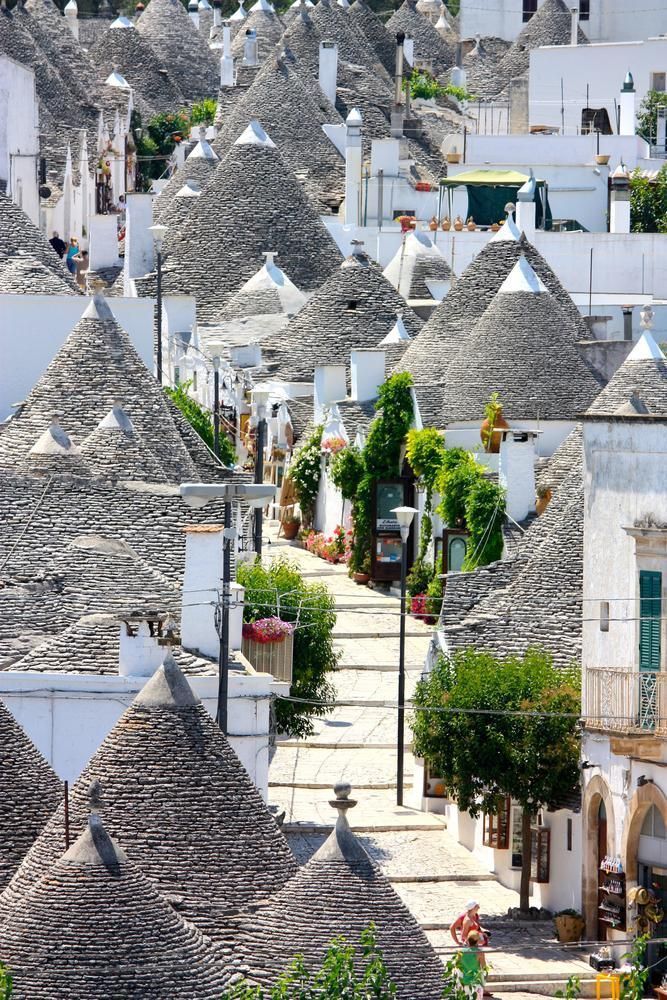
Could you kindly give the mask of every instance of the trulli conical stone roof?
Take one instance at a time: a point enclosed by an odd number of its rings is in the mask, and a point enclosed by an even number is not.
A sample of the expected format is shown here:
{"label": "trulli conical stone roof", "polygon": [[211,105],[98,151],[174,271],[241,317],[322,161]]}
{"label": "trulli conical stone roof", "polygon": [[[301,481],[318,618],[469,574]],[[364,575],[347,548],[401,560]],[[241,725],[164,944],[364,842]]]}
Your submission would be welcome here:
{"label": "trulli conical stone roof", "polygon": [[[17,906],[10,925],[0,930],[0,950],[13,975],[16,1000],[84,1000],[127,1000],[140,996],[145,1000],[162,1000],[166,997],[185,1000],[220,1000],[226,980],[222,960],[211,942],[184,921],[109,835],[99,816],[92,814],[71,846],[62,855],[62,831],[58,848],[59,858],[49,866],[48,877],[35,884]],[[153,848],[159,855],[161,844],[158,835]]]}
{"label": "trulli conical stone roof", "polygon": [[204,320],[213,318],[229,296],[256,272],[265,250],[278,252],[282,266],[302,291],[311,291],[323,282],[340,261],[340,252],[273,142],[257,122],[252,122],[221,161],[206,189],[193,206],[193,212],[177,233],[168,233],[165,248],[165,289],[196,295],[199,315]]}
{"label": "trulli conical stone roof", "polygon": [[236,33],[232,45],[232,55],[240,61],[243,57],[247,30],[255,30],[257,37],[258,60],[263,62],[272,55],[280,41],[284,28],[280,18],[274,11],[267,9],[252,9],[243,23],[241,30]]}
{"label": "trulli conical stone roof", "polygon": [[74,295],[81,290],[74,287],[66,280],[65,275],[58,274],[43,263],[30,255],[22,255],[3,258],[0,252],[0,294],[61,295]]}
{"label": "trulli conical stone roof", "polygon": [[364,0],[356,0],[350,5],[348,13],[350,19],[363,33],[389,74],[393,74],[395,70],[395,55],[396,41],[380,18]]}
{"label": "trulli conical stone roof", "polygon": [[95,71],[94,65],[89,55],[67,27],[66,22],[53,0],[26,0],[23,8],[25,16],[23,22],[41,50],[58,71],[73,95],[81,98],[87,103],[95,103],[100,77]]}
{"label": "trulli conical stone roof", "polygon": [[521,257],[505,280],[491,303],[448,367],[443,387],[441,426],[457,421],[484,420],[484,407],[492,393],[497,392],[503,405],[503,415],[511,423],[513,419],[574,420],[599,393],[599,383],[581,357],[576,345],[576,333],[558,302],[546,288],[525,257]]}
{"label": "trulli conical stone roof", "polygon": [[494,298],[504,280],[523,254],[546,287],[556,299],[568,318],[567,329],[571,330],[576,339],[588,339],[589,334],[576,307],[551,268],[534,246],[519,234],[513,222],[509,222],[492,238],[453,284],[449,292],[404,354],[397,366],[398,370],[409,371],[413,376],[422,418],[431,425],[441,418],[439,399],[440,387],[444,384],[448,365]]}
{"label": "trulli conical stone roof", "polygon": [[[219,940],[232,938],[238,912],[280,890],[296,871],[295,861],[283,836],[255,786],[222,733],[194,693],[169,654],[109,734],[70,791],[70,824],[73,836],[78,836],[87,822],[90,783],[96,780],[102,785],[96,809],[121,846],[161,892],[169,897],[180,914]],[[0,900],[0,919],[13,919],[13,909],[56,859],[60,849],[63,814],[59,808]]]}
{"label": "trulli conical stone roof", "polygon": [[344,159],[322,130],[322,124],[341,125],[343,120],[318,87],[307,86],[298,72],[294,55],[288,50],[268,60],[244,96],[238,101],[216,139],[215,148],[222,155],[226,152],[246,127],[249,120],[257,120],[276,144],[286,165],[303,180],[304,189],[320,211],[330,211],[332,207],[337,208],[343,198],[345,181]]}
{"label": "trulli conical stone roof", "polygon": [[289,277],[277,264],[274,259],[274,253],[265,254],[267,259],[257,273],[245,283],[240,290],[232,295],[217,317],[215,322],[226,322],[252,316],[281,314],[294,315],[305,305],[307,298],[294,284]]}
{"label": "trulli conical stone roof", "polygon": [[339,811],[336,827],[324,844],[287,885],[243,924],[238,947],[241,956],[248,966],[250,979],[267,987],[275,983],[296,953],[302,955],[306,965],[312,971],[319,969],[328,946],[334,937],[344,936],[356,949],[361,964],[359,943],[361,934],[373,921],[388,973],[401,1000],[436,1000],[442,996],[443,968],[423,931],[384,875],[369,857],[350,828],[345,813],[355,802],[349,799],[350,785],[336,785],[337,799],[330,804]]}
{"label": "trulli conical stone roof", "polygon": [[30,449],[20,465],[23,470],[30,473],[52,476],[65,475],[88,478],[92,475],[84,460],[77,445],[73,442],[60,423],[58,417],[54,416],[47,428]]}
{"label": "trulli conical stone roof", "polygon": [[155,113],[172,113],[185,104],[186,100],[177,82],[170,73],[170,69],[131,21],[124,27],[117,18],[98,39],[91,50],[91,55],[99,68],[100,76],[106,78],[116,67],[136,92]]}
{"label": "trulli conical stone roof", "polygon": [[335,41],[339,48],[339,59],[378,73],[382,81],[389,82],[389,76],[384,68],[378,55],[363,33],[359,31],[345,10],[332,0],[320,0],[310,14],[313,22],[323,39]]}
{"label": "trulli conical stone roof", "polygon": [[404,32],[407,38],[414,39],[414,58],[422,62],[427,61],[430,65],[433,73],[438,76],[447,72],[454,64],[455,53],[451,46],[447,45],[428,17],[417,10],[416,0],[405,0],[385,25],[394,38],[398,31]]}
{"label": "trulli conical stone roof", "polygon": [[137,22],[136,28],[154,50],[161,61],[168,69],[173,79],[177,81],[182,92],[190,100],[210,97],[217,92],[219,85],[219,70],[218,61],[209,48],[206,40],[198,32],[180,0],[151,0]]}
{"label": "trulli conical stone roof", "polygon": [[5,705],[0,700],[0,800],[2,804],[0,811],[0,893],[4,889],[59,802],[62,792],[61,784],[55,773]]}
{"label": "trulli conical stone roof", "polygon": [[438,247],[426,233],[414,231],[406,234],[401,245],[392,259],[383,271],[384,275],[406,300],[435,298],[433,294],[426,282],[450,282],[452,276],[450,267]]}
{"label": "trulli conical stone roof", "polygon": [[80,447],[81,455],[95,476],[115,482],[121,480],[138,480],[153,483],[167,482],[167,477],[159,462],[139,436],[129,416],[118,400],[109,412],[100,422],[93,432],[83,440]]}
{"label": "trulli conical stone roof", "polygon": [[351,350],[376,348],[395,325],[397,312],[402,312],[403,323],[412,337],[421,329],[422,322],[383,275],[379,266],[365,252],[352,253],[313,295],[304,307],[266,348],[266,359],[280,377],[295,381],[312,381],[315,366],[325,364],[349,364]]}
{"label": "trulli conical stone roof", "polygon": [[667,415],[667,359],[649,331],[643,333],[626,359],[616,372],[607,385],[595,399],[587,412],[591,414],[609,414],[617,412],[618,408],[634,398],[641,400],[650,415]]}
{"label": "trulli conical stone roof", "polygon": [[179,194],[188,181],[194,181],[202,191],[209,182],[219,162],[219,156],[205,138],[201,138],[195,145],[187,157],[183,165],[174,172],[165,186],[156,198],[154,204],[154,217],[158,223],[172,226],[177,219],[181,219],[182,209],[173,205],[173,201]]}
{"label": "trulli conical stone roof", "polygon": [[166,397],[134,349],[128,336],[115,319],[106,300],[101,295],[96,295],[58,353],[29,394],[23,406],[2,435],[0,446],[0,464],[11,464],[21,459],[44,432],[54,413],[60,413],[62,423],[69,435],[80,441],[94,430],[118,397],[125,400],[133,415],[134,423],[144,440],[155,454],[170,481],[186,481],[196,473],[196,467],[179,433]]}
{"label": "trulli conical stone roof", "polygon": [[[55,277],[69,286],[72,291],[79,292],[78,287],[61,260],[50,245],[45,235],[35,226],[27,215],[7,196],[0,192],[0,261],[5,267],[9,262],[6,258],[22,257],[25,253],[33,260],[47,268]],[[7,14],[3,9],[0,13],[0,26]]]}

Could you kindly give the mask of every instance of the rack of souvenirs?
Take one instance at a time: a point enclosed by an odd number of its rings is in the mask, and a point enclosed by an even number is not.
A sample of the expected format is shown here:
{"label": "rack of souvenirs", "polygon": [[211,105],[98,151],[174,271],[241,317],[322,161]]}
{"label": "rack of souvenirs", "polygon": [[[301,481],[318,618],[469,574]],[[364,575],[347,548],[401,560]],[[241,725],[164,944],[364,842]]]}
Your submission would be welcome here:
{"label": "rack of souvenirs", "polygon": [[626,927],[626,878],[620,858],[606,856],[600,865],[599,872],[598,913],[600,922],[607,924],[610,928],[625,931]]}

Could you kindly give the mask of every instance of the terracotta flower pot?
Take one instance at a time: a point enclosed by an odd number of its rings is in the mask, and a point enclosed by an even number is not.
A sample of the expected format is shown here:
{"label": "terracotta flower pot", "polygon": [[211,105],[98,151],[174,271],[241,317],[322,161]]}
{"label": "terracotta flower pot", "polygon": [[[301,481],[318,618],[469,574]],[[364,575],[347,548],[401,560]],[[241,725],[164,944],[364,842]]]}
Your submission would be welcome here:
{"label": "terracotta flower pot", "polygon": [[556,932],[559,942],[566,943],[578,942],[581,938],[585,927],[585,922],[581,916],[566,915],[554,916],[554,923],[556,928]]}
{"label": "terracotta flower pot", "polygon": [[450,231],[452,223],[448,216],[442,220],[441,227],[442,231]]}
{"label": "terracotta flower pot", "polygon": [[283,522],[283,533],[286,540],[291,540],[295,539],[302,523],[298,520],[291,520],[289,521]]}
{"label": "terracotta flower pot", "polygon": [[366,573],[358,572],[353,573],[353,579],[355,583],[360,584],[368,584],[370,580],[370,574]]}
{"label": "terracotta flower pot", "polygon": [[459,217],[457,217],[454,223],[454,227],[455,231],[460,232],[463,230],[464,225],[463,220]]}
{"label": "terracotta flower pot", "polygon": [[467,223],[467,227],[468,231],[475,231],[477,227],[474,221],[471,216]]}
{"label": "terracotta flower pot", "polygon": [[493,426],[493,431],[491,431],[491,423],[488,417],[481,423],[480,436],[486,452],[492,454],[498,454],[502,438],[501,430],[510,428],[501,411],[496,417]]}
{"label": "terracotta flower pot", "polygon": [[451,152],[446,154],[446,162],[449,163],[456,164],[460,163],[461,159],[461,154],[457,152]]}
{"label": "terracotta flower pot", "polygon": [[596,154],[595,158],[596,164],[601,165],[608,165],[610,158],[610,154]]}
{"label": "terracotta flower pot", "polygon": [[432,231],[437,231],[438,227],[438,220],[434,217],[433,216],[429,222],[429,229]]}

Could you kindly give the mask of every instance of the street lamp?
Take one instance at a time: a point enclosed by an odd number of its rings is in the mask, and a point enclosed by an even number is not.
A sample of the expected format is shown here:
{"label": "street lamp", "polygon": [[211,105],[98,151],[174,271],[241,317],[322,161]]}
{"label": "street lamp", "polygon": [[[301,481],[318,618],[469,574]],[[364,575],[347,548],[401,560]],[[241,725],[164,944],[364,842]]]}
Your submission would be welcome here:
{"label": "street lamp", "polygon": [[165,235],[167,231],[167,226],[157,224],[148,228],[153,238],[156,253],[157,269],[157,343],[156,358],[157,380],[161,387],[162,384],[162,267],[162,246]]}
{"label": "street lamp", "polygon": [[246,499],[252,507],[263,506],[265,502],[275,496],[276,487],[272,485],[262,485],[231,482],[218,484],[196,483],[185,483],[180,485],[179,493],[187,505],[196,509],[202,508],[213,499],[222,499],[224,503],[223,528],[223,568],[219,655],[218,660],[219,679],[216,721],[223,733],[227,734],[228,718],[229,653],[229,619],[231,572],[231,547],[236,534],[232,526],[232,501]]}
{"label": "street lamp", "polygon": [[[263,483],[264,473],[263,463],[266,431],[266,414],[270,391],[260,383],[252,389],[252,401],[257,421],[256,432],[256,448],[254,481],[257,485]],[[262,526],[263,516],[262,507],[258,506],[255,511],[254,526],[254,548],[256,555],[261,557],[262,543]]]}
{"label": "street lamp", "polygon": [[399,524],[401,539],[401,551],[400,606],[401,610],[400,619],[398,696],[397,755],[397,806],[403,806],[404,734],[405,698],[405,648],[406,614],[405,602],[406,597],[407,559],[408,542],[412,523],[414,516],[418,512],[416,508],[408,506],[400,506],[392,510]]}

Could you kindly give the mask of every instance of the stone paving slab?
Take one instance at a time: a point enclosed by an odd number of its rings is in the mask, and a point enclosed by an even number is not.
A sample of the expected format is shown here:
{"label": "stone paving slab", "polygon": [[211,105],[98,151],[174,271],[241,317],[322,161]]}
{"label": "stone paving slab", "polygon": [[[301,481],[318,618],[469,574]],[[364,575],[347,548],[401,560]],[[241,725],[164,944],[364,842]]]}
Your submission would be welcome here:
{"label": "stone paving slab", "polygon": [[[396,787],[396,754],[389,751],[366,748],[362,753],[355,749],[347,749],[343,746],[331,750],[314,748],[304,745],[300,747],[289,747],[279,746],[271,763],[269,781],[271,787],[292,785],[303,788],[322,788],[330,792],[334,784],[339,781],[349,782],[356,789]],[[412,784],[413,760],[411,753],[405,755],[404,770],[406,787]]]}
{"label": "stone paving slab", "polygon": [[[420,829],[432,830],[443,827],[443,818],[405,807],[397,807],[395,800],[395,790],[370,790],[364,789],[358,797],[358,804],[348,818],[353,828],[361,832],[393,830]],[[285,810],[285,832],[291,832],[292,824],[299,824],[310,832],[314,827],[317,832],[332,829],[336,819],[335,810],[328,803],[333,797],[333,790],[279,788],[270,788],[269,803],[279,805],[279,811]]]}

